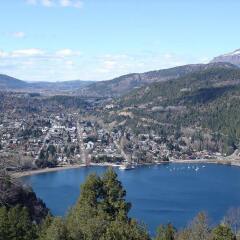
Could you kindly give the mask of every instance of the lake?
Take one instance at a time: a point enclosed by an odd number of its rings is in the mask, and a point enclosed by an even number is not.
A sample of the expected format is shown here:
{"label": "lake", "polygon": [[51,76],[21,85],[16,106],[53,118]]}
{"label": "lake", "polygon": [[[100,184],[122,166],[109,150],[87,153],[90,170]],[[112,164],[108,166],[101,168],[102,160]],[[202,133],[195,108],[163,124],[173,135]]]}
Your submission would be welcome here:
{"label": "lake", "polygon": [[[230,207],[236,207],[240,206],[240,167],[210,164],[182,164],[173,164],[146,166],[139,167],[133,170],[127,171],[122,171],[115,167],[115,169],[127,192],[127,200],[132,203],[132,207],[130,215],[147,224],[148,228],[152,234],[159,224],[171,222],[178,228],[183,227],[200,211],[205,211],[208,213],[210,220],[213,224],[219,222]],[[31,186],[39,198],[43,199],[54,215],[59,215],[63,216],[67,211],[76,201],[80,193],[80,185],[90,173],[95,172],[100,175],[107,169],[104,167],[88,167],[86,168],[71,169],[29,176],[22,179]]]}

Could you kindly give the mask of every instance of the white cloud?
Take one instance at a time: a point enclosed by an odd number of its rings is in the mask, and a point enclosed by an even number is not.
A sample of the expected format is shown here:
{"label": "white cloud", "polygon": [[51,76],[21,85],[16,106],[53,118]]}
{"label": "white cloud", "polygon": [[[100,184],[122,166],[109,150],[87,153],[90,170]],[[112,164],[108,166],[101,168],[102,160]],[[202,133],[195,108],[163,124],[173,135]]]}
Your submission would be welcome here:
{"label": "white cloud", "polygon": [[28,49],[20,49],[9,51],[0,50],[0,72],[22,79],[28,80],[49,81],[55,81],[79,79],[86,80],[105,80],[120,76],[125,74],[137,72],[143,72],[162,69],[192,63],[199,63],[206,59],[202,57],[181,56],[171,53],[157,53],[145,52],[137,54],[113,54],[97,55],[93,56],[82,54],[78,51],[69,48],[61,49],[53,52],[42,49],[34,48]]}
{"label": "white cloud", "polygon": [[195,58],[188,56],[181,56],[176,54],[170,53],[142,53],[138,54],[124,54],[112,55],[110,54],[101,56],[97,60],[95,72],[98,79],[100,75],[102,79],[111,79],[111,78],[130,73],[143,72],[154,70],[164,69],[187,64],[192,63],[197,63],[201,62],[199,58]]}
{"label": "white cloud", "polygon": [[56,52],[56,56],[60,57],[64,57],[79,56],[80,54],[80,52],[78,51],[74,51],[70,49],[62,49],[57,51]]}
{"label": "white cloud", "polygon": [[67,7],[71,5],[71,1],[69,0],[60,0],[60,5],[64,7]]}
{"label": "white cloud", "polygon": [[43,6],[50,7],[54,5],[54,4],[52,0],[43,0],[41,1]]}
{"label": "white cloud", "polygon": [[39,5],[37,4],[47,7],[51,7],[56,6],[61,7],[65,7],[82,8],[83,6],[83,2],[80,0],[26,0],[27,5],[28,4],[35,5]]}
{"label": "white cloud", "polygon": [[25,33],[20,31],[21,32],[15,32],[11,33],[11,37],[12,36],[15,38],[23,38],[27,35]]}
{"label": "white cloud", "polygon": [[8,53],[1,50],[0,51],[0,58],[3,58],[8,56]]}
{"label": "white cloud", "polygon": [[35,48],[30,48],[32,49],[27,49],[15,50],[10,53],[10,56],[13,57],[31,57],[42,56],[46,53],[43,50]]}
{"label": "white cloud", "polygon": [[83,6],[83,2],[78,0],[77,1],[75,0],[60,0],[60,5],[63,7],[72,7],[81,8]]}

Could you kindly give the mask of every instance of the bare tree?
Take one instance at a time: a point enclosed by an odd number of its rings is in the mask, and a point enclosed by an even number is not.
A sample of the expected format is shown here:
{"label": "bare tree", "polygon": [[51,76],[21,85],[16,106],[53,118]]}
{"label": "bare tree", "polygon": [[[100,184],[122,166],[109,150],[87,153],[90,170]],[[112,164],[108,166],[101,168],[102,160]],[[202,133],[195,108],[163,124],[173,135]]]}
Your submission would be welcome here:
{"label": "bare tree", "polygon": [[194,240],[206,240],[210,239],[211,232],[209,227],[207,215],[203,212],[201,212],[196,216],[190,224],[187,230],[188,232],[187,234],[186,230],[184,235],[189,237],[189,239]]}
{"label": "bare tree", "polygon": [[223,220],[223,222],[231,227],[233,232],[234,232],[235,235],[239,235],[240,233],[240,208],[230,208],[227,213]]}

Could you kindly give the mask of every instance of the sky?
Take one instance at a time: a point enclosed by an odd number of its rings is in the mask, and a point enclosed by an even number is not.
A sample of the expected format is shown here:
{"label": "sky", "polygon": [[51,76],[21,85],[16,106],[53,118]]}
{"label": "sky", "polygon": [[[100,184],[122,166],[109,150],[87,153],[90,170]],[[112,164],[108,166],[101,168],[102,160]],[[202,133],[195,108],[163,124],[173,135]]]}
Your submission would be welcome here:
{"label": "sky", "polygon": [[240,48],[240,37],[239,30],[240,16],[239,12],[240,6],[240,0],[96,0],[0,0],[0,73],[5,74],[28,81],[96,80],[107,80],[124,74],[162,69],[192,63],[206,63],[216,56]]}

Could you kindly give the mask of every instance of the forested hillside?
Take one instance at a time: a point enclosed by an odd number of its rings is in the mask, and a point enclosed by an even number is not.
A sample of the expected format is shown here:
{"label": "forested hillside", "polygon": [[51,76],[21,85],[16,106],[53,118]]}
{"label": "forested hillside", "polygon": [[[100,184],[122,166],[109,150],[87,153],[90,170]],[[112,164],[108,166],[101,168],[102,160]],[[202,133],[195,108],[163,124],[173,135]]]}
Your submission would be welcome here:
{"label": "forested hillside", "polygon": [[135,73],[121,76],[108,81],[102,81],[96,82],[78,91],[78,93],[88,96],[96,96],[115,97],[124,95],[134,90],[152,83],[157,82],[163,82],[172,79],[176,79],[187,75],[188,74],[200,71],[211,69],[217,67],[221,67],[226,69],[233,68],[237,69],[237,67],[229,63],[212,63],[208,64],[194,64],[181,66],[172,68],[153,71],[142,73]]}
{"label": "forested hillside", "polygon": [[123,126],[132,128],[135,132],[150,132],[151,130],[163,136],[171,136],[176,140],[182,137],[191,141],[198,140],[201,144],[198,146],[199,150],[209,149],[213,151],[219,151],[223,153],[230,154],[238,147],[240,136],[240,70],[236,68],[228,68],[220,66],[189,74],[186,76],[164,82],[157,82],[132,92],[121,98],[113,101],[113,108],[104,110],[105,121],[116,125],[120,123]]}

